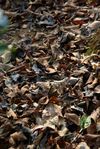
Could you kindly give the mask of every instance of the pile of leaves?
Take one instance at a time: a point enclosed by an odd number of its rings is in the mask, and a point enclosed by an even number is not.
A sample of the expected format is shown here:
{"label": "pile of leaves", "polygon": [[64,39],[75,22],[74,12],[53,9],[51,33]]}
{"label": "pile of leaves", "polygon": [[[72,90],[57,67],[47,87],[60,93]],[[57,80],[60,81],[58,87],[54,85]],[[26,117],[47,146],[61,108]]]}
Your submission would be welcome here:
{"label": "pile of leaves", "polygon": [[[18,0],[16,1],[12,0],[0,0],[0,6],[4,11],[4,15],[8,17],[9,21],[9,25],[5,33],[0,34],[0,149],[83,149],[99,149],[100,145],[100,56],[99,45],[100,41],[99,37],[97,43],[97,37],[100,27],[100,2],[96,0],[89,1],[85,0],[77,1],[79,0],[32,0],[30,1],[26,0],[22,1]],[[95,45],[92,51],[91,40]]]}

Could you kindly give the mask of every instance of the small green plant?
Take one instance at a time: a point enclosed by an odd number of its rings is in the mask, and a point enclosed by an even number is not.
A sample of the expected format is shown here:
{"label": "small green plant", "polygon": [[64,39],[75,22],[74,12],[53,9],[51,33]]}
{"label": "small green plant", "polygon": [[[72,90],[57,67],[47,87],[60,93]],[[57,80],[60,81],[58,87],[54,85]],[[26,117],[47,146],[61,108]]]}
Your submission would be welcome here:
{"label": "small green plant", "polygon": [[88,128],[91,124],[91,118],[85,115],[83,115],[80,120],[80,124],[81,130]]}

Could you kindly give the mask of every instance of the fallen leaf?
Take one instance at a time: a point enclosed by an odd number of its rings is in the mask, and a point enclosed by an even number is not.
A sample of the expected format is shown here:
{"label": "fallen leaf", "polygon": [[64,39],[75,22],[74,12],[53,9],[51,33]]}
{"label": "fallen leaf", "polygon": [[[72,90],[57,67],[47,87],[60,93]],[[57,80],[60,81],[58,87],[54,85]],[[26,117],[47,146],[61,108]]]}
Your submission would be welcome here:
{"label": "fallen leaf", "polygon": [[95,122],[97,121],[100,116],[100,107],[97,108],[97,109],[93,111],[89,117]]}
{"label": "fallen leaf", "polygon": [[80,125],[80,121],[79,116],[73,113],[65,113],[64,117],[71,121],[77,125],[79,126]]}
{"label": "fallen leaf", "polygon": [[13,119],[17,119],[17,115],[15,113],[12,109],[9,109],[8,113],[7,111],[7,117],[10,118],[12,117]]}
{"label": "fallen leaf", "polygon": [[89,127],[91,124],[91,118],[86,116],[87,115],[83,115],[80,120],[80,125],[81,129],[85,129]]}
{"label": "fallen leaf", "polygon": [[14,145],[19,142],[22,141],[28,140],[27,139],[22,132],[16,132],[12,134],[11,133],[9,140],[10,144]]}

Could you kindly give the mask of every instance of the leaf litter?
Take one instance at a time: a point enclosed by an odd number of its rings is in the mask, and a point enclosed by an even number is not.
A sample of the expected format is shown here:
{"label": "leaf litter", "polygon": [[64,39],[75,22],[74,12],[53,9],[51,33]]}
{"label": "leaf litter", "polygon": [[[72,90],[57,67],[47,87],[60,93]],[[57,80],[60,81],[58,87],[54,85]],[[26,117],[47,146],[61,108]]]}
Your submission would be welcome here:
{"label": "leaf litter", "polygon": [[[100,2],[97,0],[90,0],[92,1],[84,0],[80,1],[76,0],[51,0],[47,1],[43,0],[27,1],[29,0],[21,1],[0,0],[0,9],[4,14],[5,22],[1,19],[0,32],[0,148],[5,149],[50,149],[54,148],[61,149],[79,149],[83,148],[88,149],[100,149],[100,55],[100,40],[99,36],[100,32]],[[7,24],[7,30],[5,30],[5,23]],[[8,23],[8,18],[9,20],[9,26]]]}

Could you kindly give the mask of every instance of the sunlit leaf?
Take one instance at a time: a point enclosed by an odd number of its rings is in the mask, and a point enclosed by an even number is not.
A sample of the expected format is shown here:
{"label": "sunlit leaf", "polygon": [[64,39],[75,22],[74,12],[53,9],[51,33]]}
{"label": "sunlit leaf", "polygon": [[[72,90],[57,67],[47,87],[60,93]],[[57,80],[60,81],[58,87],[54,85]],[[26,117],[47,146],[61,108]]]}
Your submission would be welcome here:
{"label": "sunlit leaf", "polygon": [[85,115],[83,115],[80,120],[80,125],[81,129],[85,129],[89,127],[91,124],[91,118]]}

